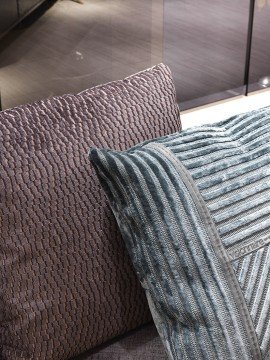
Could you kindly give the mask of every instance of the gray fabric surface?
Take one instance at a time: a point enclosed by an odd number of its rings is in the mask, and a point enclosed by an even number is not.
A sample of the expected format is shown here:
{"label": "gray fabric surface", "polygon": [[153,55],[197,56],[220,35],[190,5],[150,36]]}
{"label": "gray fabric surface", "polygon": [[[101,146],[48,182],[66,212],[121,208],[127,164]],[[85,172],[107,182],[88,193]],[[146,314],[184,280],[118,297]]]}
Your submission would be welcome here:
{"label": "gray fabric surface", "polygon": [[188,129],[182,132],[140,144],[126,151],[91,149],[91,159],[97,170],[124,238],[138,276],[145,290],[155,323],[172,360],[215,360],[220,359],[269,360],[270,354],[270,172],[270,107],[235,116],[219,123]]}
{"label": "gray fabric surface", "polygon": [[86,353],[78,357],[71,359],[74,360],[143,360],[163,360],[167,359],[163,345],[155,327],[152,323],[139,329],[132,331],[120,338],[93,350]]}

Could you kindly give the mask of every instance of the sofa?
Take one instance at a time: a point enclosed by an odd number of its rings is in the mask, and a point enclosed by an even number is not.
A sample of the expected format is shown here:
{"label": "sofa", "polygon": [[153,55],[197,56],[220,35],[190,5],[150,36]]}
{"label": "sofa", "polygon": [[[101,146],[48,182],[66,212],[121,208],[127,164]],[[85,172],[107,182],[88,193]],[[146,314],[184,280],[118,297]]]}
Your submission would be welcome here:
{"label": "sofa", "polygon": [[124,79],[85,90],[78,94],[68,94],[20,106],[0,112],[1,161],[0,194],[1,239],[0,254],[1,273],[0,294],[0,352],[2,360],[126,359],[165,359],[166,355],[152,320],[144,293],[131,264],[115,220],[88,157],[89,146],[106,147],[124,150],[139,142],[170,134],[181,130],[180,112],[176,100],[175,89],[170,70],[163,63]]}

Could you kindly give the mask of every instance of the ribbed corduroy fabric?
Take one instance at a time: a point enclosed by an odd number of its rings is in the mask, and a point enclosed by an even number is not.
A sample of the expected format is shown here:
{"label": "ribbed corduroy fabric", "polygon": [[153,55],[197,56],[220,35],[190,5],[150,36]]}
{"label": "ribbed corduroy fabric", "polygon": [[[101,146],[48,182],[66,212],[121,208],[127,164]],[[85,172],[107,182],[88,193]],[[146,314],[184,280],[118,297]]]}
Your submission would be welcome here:
{"label": "ribbed corduroy fabric", "polygon": [[107,195],[125,241],[138,276],[145,290],[157,328],[171,359],[207,359],[269,360],[270,353],[270,107],[236,116],[216,124],[193,128],[136,146],[125,152],[91,149],[91,157]]}

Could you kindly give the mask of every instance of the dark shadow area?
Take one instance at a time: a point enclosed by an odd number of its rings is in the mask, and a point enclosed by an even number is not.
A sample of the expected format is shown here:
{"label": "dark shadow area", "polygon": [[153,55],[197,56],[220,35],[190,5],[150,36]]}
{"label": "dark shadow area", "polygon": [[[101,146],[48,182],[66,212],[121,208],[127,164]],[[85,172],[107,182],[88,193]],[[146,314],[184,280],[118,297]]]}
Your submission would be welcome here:
{"label": "dark shadow area", "polygon": [[[1,37],[0,38],[0,55],[1,57],[1,52],[11,45],[10,44],[21,36],[27,28],[31,27],[39,18],[43,16],[45,12],[53,6],[57,1],[58,0],[48,0],[44,2],[35,7],[34,10],[29,13],[24,17],[13,27],[8,31]],[[2,62],[2,66],[5,65]]]}
{"label": "dark shadow area", "polygon": [[161,340],[153,323],[149,323],[127,333],[103,344],[79,356],[75,357],[69,360],[108,360],[106,359],[115,360],[154,360],[158,358],[160,360],[166,360],[167,356]]}

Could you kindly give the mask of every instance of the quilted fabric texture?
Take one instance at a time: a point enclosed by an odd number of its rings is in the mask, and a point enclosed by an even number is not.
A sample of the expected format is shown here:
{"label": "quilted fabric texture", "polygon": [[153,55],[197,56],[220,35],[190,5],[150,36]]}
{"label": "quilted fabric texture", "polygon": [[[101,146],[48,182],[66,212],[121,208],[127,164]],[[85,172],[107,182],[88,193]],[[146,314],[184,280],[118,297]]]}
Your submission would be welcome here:
{"label": "quilted fabric texture", "polygon": [[107,193],[140,280],[145,289],[153,316],[170,359],[215,359],[270,360],[270,144],[270,107],[249,113],[239,115],[217,124],[198,127],[141,144],[125,152],[92,149],[91,158],[96,167],[102,183]]}
{"label": "quilted fabric texture", "polygon": [[144,294],[131,266],[116,225],[93,169],[88,167],[88,150],[91,145],[124,149],[140,141],[176,131],[180,125],[179,110],[175,102],[175,91],[169,69],[162,64],[123,80],[96,87],[76,96],[67,95],[0,112],[1,155],[2,159],[1,182],[1,246],[0,250],[1,272],[1,320],[0,331],[1,359],[16,360],[67,359],[120,334],[150,320],[150,316]]}

